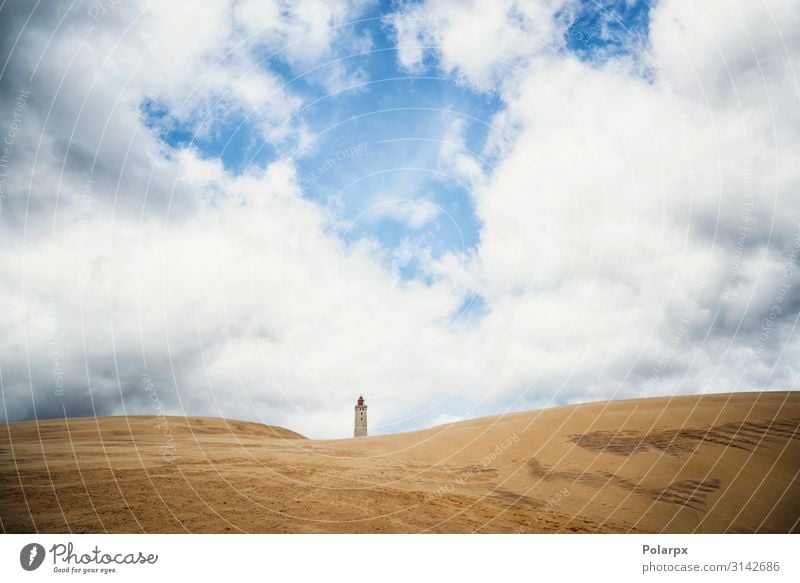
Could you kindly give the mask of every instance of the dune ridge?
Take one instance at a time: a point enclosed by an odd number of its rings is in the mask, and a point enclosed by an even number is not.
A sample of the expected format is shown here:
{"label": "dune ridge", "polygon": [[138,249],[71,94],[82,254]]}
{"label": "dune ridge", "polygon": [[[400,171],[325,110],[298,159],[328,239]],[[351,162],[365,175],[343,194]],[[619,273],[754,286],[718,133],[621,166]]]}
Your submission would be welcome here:
{"label": "dune ridge", "polygon": [[551,532],[798,532],[800,505],[800,392],[762,392],[638,399],[583,404],[464,421],[409,433],[340,440],[310,440],[288,429],[225,419],[186,417],[113,417],[20,422],[0,426],[0,525],[4,532],[485,532],[512,533]]}

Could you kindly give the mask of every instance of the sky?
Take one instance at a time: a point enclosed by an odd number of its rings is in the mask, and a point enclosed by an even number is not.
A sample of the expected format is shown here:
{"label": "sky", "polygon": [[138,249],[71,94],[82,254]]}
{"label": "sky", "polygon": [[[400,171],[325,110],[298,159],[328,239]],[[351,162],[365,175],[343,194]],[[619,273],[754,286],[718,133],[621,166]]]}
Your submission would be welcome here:
{"label": "sky", "polygon": [[184,414],[234,418],[284,426],[314,438],[352,436],[353,406],[360,393],[367,399],[371,434],[405,431],[468,418],[587,401],[700,393],[800,389],[800,83],[800,12],[791,0],[731,1],[422,0],[417,2],[252,0],[11,2],[0,3],[0,378],[0,421],[99,415]]}

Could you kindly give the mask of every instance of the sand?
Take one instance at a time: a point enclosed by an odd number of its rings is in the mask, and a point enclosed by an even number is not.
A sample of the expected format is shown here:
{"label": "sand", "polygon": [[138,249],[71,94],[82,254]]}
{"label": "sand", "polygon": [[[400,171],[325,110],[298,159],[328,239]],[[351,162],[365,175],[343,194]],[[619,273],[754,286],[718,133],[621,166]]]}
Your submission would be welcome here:
{"label": "sand", "polygon": [[800,392],[765,392],[600,402],[471,420],[409,433],[344,440],[309,440],[286,429],[223,419],[174,417],[113,417],[0,424],[0,525],[4,532],[102,532],[437,533],[634,532],[797,532],[800,515]]}

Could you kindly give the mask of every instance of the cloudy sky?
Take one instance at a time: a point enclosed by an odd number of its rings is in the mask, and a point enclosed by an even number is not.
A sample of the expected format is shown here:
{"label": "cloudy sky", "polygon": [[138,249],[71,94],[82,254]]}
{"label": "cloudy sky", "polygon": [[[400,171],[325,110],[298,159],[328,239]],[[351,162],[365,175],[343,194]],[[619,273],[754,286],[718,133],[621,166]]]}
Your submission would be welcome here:
{"label": "cloudy sky", "polygon": [[13,0],[0,2],[0,420],[155,412],[230,417],[286,426],[312,437],[346,437],[352,433],[352,405],[361,392],[368,399],[371,433],[396,432],[469,417],[590,400],[800,387],[800,83],[800,11],[792,0],[598,0],[255,1]]}

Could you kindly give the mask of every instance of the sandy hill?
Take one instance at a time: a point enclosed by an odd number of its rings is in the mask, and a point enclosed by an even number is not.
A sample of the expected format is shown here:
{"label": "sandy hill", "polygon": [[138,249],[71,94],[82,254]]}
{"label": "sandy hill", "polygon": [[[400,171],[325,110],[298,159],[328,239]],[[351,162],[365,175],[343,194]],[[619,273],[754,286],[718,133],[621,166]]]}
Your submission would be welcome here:
{"label": "sandy hill", "polygon": [[0,424],[0,525],[5,532],[544,532],[788,532],[800,529],[800,392],[769,392],[645,399],[584,404],[460,422],[411,433],[346,440],[308,440],[286,429],[223,419],[170,417],[114,417]]}

